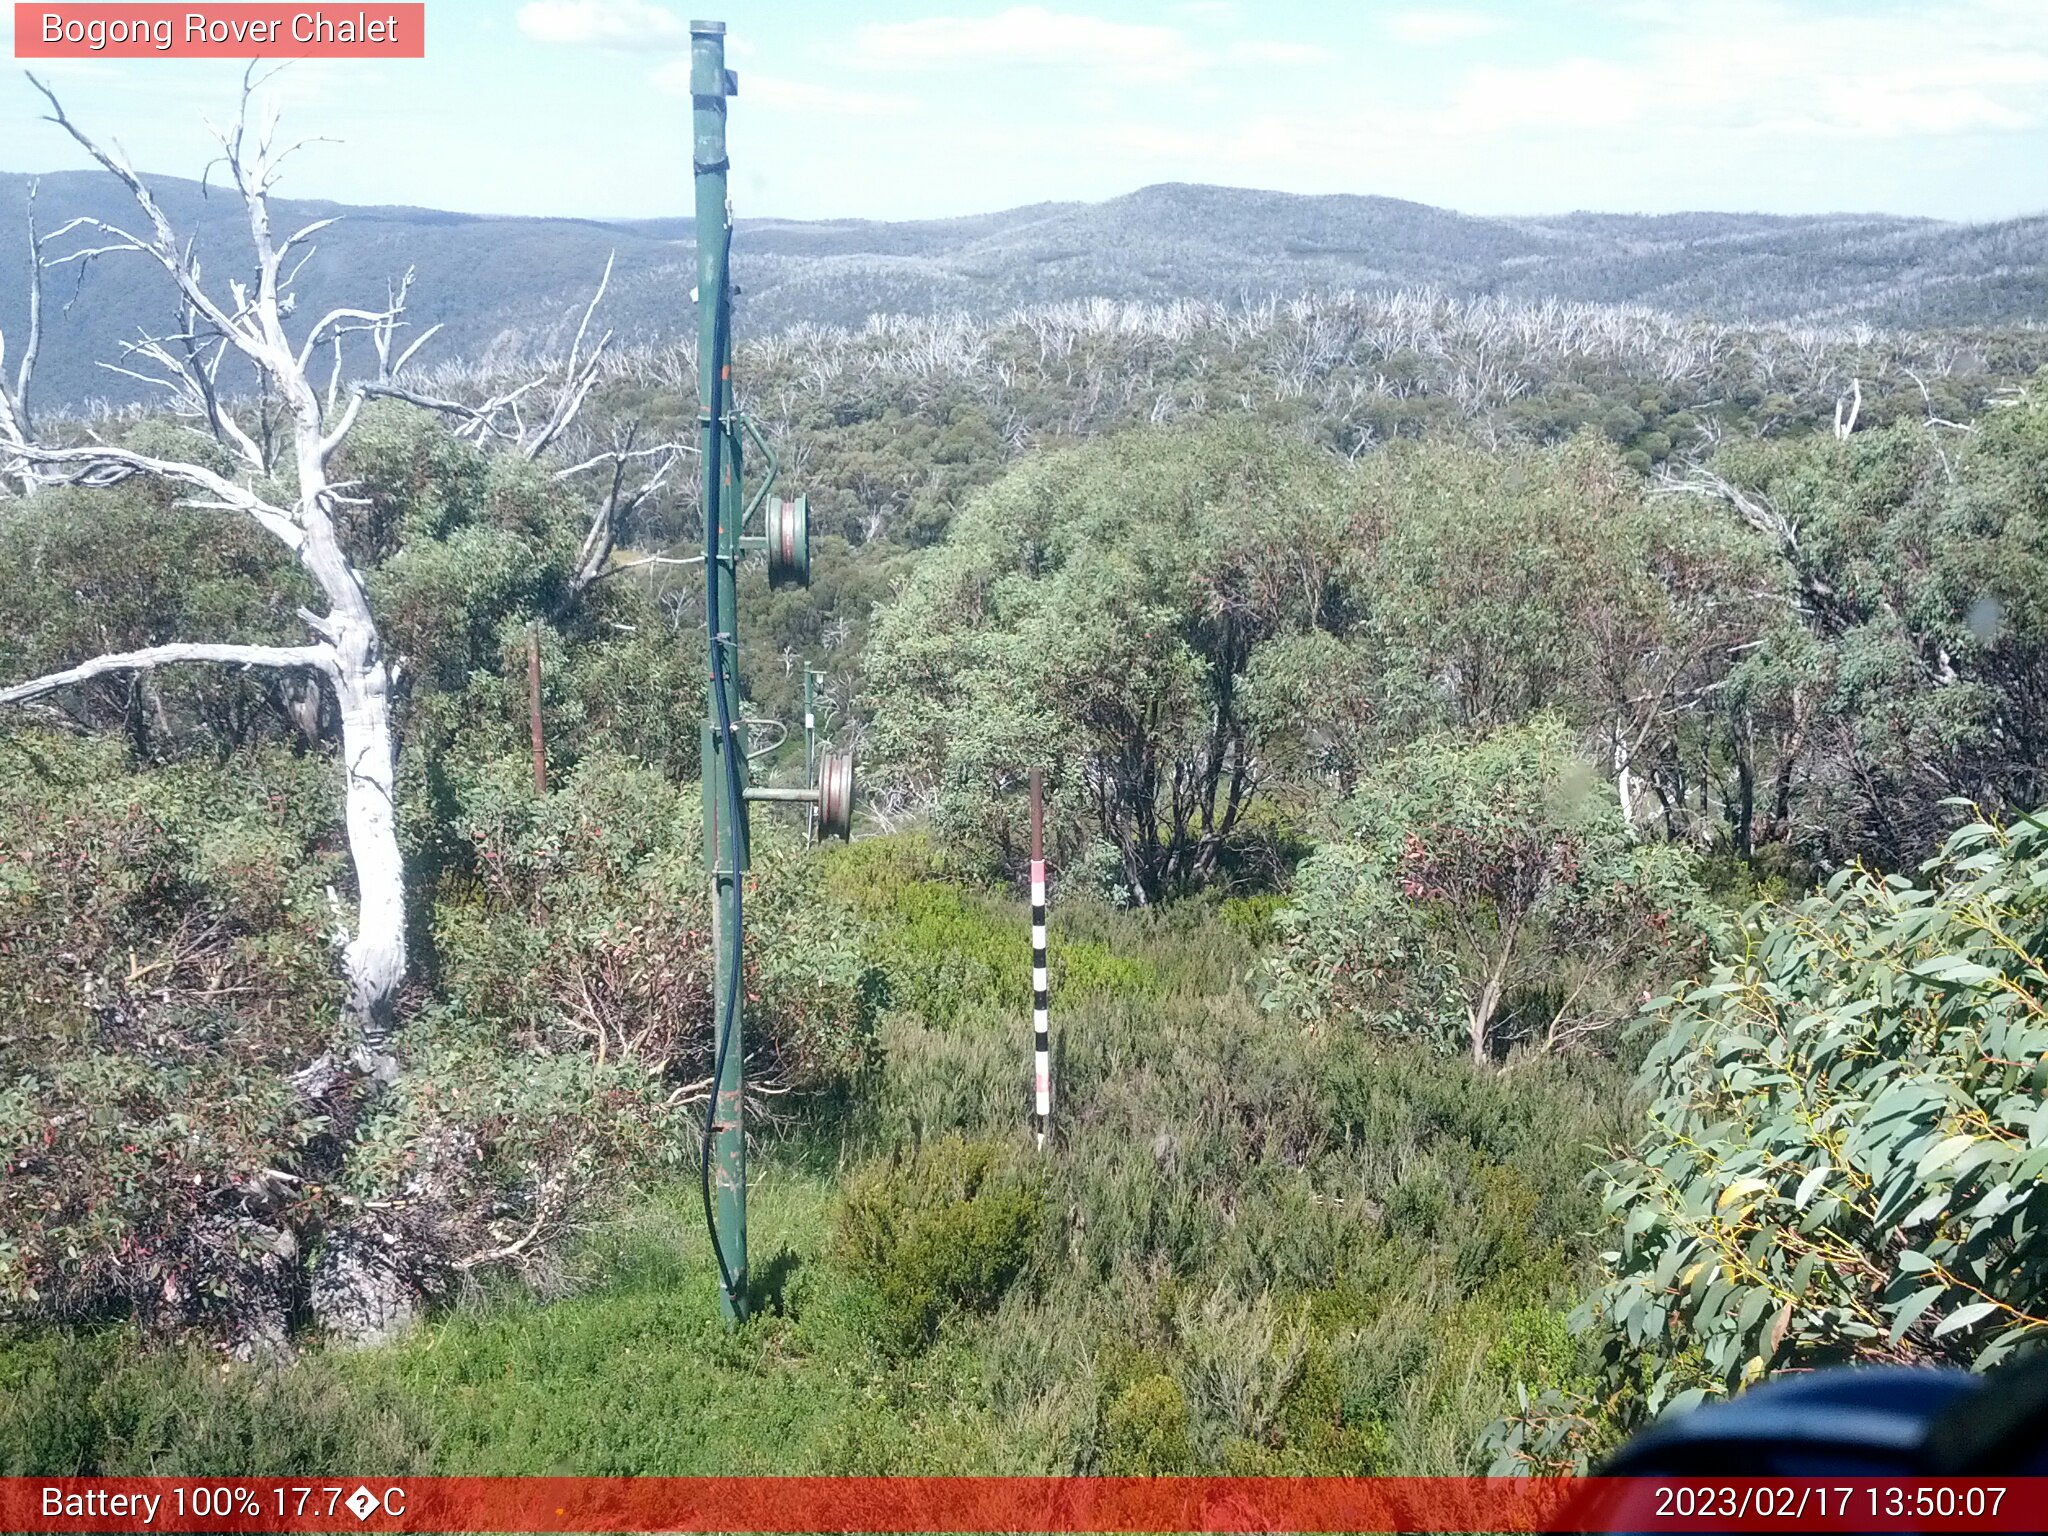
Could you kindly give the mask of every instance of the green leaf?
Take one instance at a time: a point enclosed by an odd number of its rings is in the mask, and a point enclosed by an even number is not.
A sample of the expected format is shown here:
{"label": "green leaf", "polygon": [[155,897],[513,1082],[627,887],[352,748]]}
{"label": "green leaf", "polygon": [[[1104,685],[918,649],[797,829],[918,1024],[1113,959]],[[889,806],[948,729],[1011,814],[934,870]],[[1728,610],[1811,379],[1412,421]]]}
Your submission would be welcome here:
{"label": "green leaf", "polygon": [[1901,1229],[1910,1231],[1937,1215],[1949,1204],[1953,1190],[1944,1188],[1936,1191],[1929,1195],[1899,1219],[1898,1225]]}
{"label": "green leaf", "polygon": [[1746,1334],[1754,1327],[1775,1299],[1771,1291],[1763,1287],[1752,1287],[1738,1313],[1736,1326],[1739,1332]]}
{"label": "green leaf", "polygon": [[1817,1254],[1810,1252],[1803,1256],[1794,1273],[1791,1284],[1791,1289],[1795,1298],[1804,1298],[1818,1260]]}
{"label": "green leaf", "polygon": [[1944,985],[1966,986],[1975,985],[1997,978],[2001,973],[1995,969],[1970,960],[1960,955],[1941,956],[1908,973],[1916,978]]}
{"label": "green leaf", "polygon": [[1997,1302],[1981,1301],[1961,1308],[1943,1319],[1933,1332],[1933,1338],[1940,1338],[1948,1334],[1968,1327],[1999,1310]]}
{"label": "green leaf", "polygon": [[1715,1203],[1716,1210],[1723,1210],[1746,1197],[1767,1192],[1771,1187],[1770,1180],[1752,1176],[1736,1180],[1721,1191]]}
{"label": "green leaf", "polygon": [[1977,1143],[1978,1137],[1968,1134],[1950,1135],[1940,1141],[1921,1158],[1916,1168],[1916,1175],[1923,1179],[1936,1172]]}
{"label": "green leaf", "polygon": [[1698,1405],[1707,1394],[1707,1389],[1700,1387],[1693,1387],[1679,1394],[1673,1399],[1665,1410],[1665,1415],[1674,1416],[1687,1412]]}
{"label": "green leaf", "polygon": [[1895,1313],[1892,1327],[1888,1336],[1888,1342],[1896,1345],[1925,1311],[1947,1292],[1946,1285],[1934,1285],[1916,1292],[1903,1303]]}
{"label": "green leaf", "polygon": [[2031,1327],[2024,1325],[2002,1331],[1974,1358],[1971,1369],[1981,1372],[1989,1369],[2010,1353],[2012,1349],[2033,1331]]}

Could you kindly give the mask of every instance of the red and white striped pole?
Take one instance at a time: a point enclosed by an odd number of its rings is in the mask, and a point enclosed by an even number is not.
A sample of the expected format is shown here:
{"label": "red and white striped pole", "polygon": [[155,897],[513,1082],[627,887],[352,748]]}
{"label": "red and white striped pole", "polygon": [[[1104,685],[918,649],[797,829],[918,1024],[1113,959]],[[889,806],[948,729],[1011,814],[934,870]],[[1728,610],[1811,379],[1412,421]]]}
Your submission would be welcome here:
{"label": "red and white striped pole", "polygon": [[1039,1148],[1043,1148],[1049,1123],[1051,1100],[1046,868],[1043,843],[1042,773],[1036,766],[1029,771],[1031,850],[1030,864],[1034,1046],[1034,1124]]}

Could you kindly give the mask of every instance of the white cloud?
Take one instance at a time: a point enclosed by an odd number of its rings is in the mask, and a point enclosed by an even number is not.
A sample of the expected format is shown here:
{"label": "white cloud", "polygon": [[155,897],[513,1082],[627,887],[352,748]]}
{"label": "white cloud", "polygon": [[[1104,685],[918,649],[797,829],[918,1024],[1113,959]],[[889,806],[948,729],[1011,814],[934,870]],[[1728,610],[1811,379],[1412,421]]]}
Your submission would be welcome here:
{"label": "white cloud", "polygon": [[1880,83],[1852,86],[1830,81],[1821,91],[1813,112],[1794,114],[1767,126],[1857,137],[1939,136],[1979,131],[2017,131],[2033,125],[2033,114],[1974,90],[1931,90],[1915,87],[1902,88]]}
{"label": "white cloud", "polygon": [[1122,110],[1091,129],[1133,180],[1220,180],[1306,191],[1382,191],[1452,206],[1535,209],[1575,206],[1896,206],[1940,181],[1930,166],[2000,153],[1981,142],[1966,151],[1956,138],[2048,130],[2048,6],[2003,0],[1923,0],[1920,9],[1874,4],[1849,26],[1795,0],[1721,0],[1710,8],[1645,0],[1607,0],[1608,14],[1628,12],[1631,24],[1601,40],[1599,52],[1531,60],[1499,47],[1434,77],[1417,75],[1401,92],[1367,96],[1339,107],[1303,92],[1201,121],[1145,119]]}
{"label": "white cloud", "polygon": [[1638,46],[1615,54],[1526,64],[1486,63],[1472,68],[1436,118],[1435,132],[1459,134],[1635,127],[1665,139],[1700,132],[1892,138],[2025,129],[2043,121],[2048,73],[2048,7],[2020,7],[2007,0],[1938,0],[1916,9],[1881,8],[1846,22],[1783,0],[1725,0],[1711,7],[1677,6],[1654,0],[1626,0],[1615,9],[1635,23]]}
{"label": "white cloud", "polygon": [[[917,102],[909,96],[864,92],[808,83],[749,70],[740,73],[740,100],[780,112],[805,112],[837,118],[884,118],[910,115],[917,111]],[[691,67],[687,57],[664,62],[650,77],[656,88],[673,95],[689,95]]]}
{"label": "white cloud", "polygon": [[1105,122],[1094,126],[1093,137],[1098,146],[1120,158],[1163,159],[1204,159],[1213,157],[1217,144],[1214,136],[1172,128],[1142,119]]}
{"label": "white cloud", "polygon": [[516,24],[521,32],[541,42],[564,45],[630,48],[680,43],[688,37],[686,21],[672,11],[644,0],[531,0],[517,11]]}
{"label": "white cloud", "polygon": [[1461,135],[1494,134],[1525,129],[1618,127],[1636,121],[1652,104],[1653,83],[1632,66],[1605,60],[1570,58],[1553,64],[1515,68],[1481,64],[1469,72],[1457,94],[1438,115],[1431,131]]}
{"label": "white cloud", "polygon": [[1281,67],[1307,66],[1329,62],[1336,57],[1330,50],[1318,44],[1272,40],[1255,40],[1235,45],[1232,51],[1240,56],[1258,62]]}
{"label": "white cloud", "polygon": [[1388,31],[1399,41],[1420,46],[1438,46],[1470,40],[1499,31],[1505,25],[1499,18],[1475,12],[1440,8],[1397,12],[1386,16],[1385,23]]}
{"label": "white cloud", "polygon": [[1121,22],[1095,16],[1057,12],[1029,3],[983,17],[930,17],[907,22],[866,24],[859,32],[853,52],[856,64],[880,68],[929,68],[960,65],[1067,65],[1091,71],[1110,70],[1155,78],[1187,75],[1202,66],[1206,59],[1179,30],[1169,27]]}
{"label": "white cloud", "polygon": [[781,111],[808,111],[830,116],[872,118],[905,116],[917,111],[917,102],[909,96],[848,90],[750,72],[742,78],[743,87],[759,104]]}

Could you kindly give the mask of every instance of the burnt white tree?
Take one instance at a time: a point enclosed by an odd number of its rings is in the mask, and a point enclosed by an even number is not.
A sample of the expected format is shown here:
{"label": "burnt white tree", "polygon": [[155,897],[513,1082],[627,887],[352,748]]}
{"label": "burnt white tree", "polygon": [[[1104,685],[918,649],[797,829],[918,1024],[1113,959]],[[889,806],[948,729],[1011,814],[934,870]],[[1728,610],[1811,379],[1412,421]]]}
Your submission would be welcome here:
{"label": "burnt white tree", "polygon": [[[29,264],[27,328],[11,387],[6,371],[7,353],[5,336],[0,334],[0,454],[28,444],[35,429],[29,398],[42,335],[42,277],[45,246],[62,230],[46,237],[38,231],[35,209],[39,183],[31,180],[27,195],[27,224]],[[0,459],[0,481],[10,482],[25,496],[34,494],[39,481],[26,461],[10,455]]]}
{"label": "burnt white tree", "polygon": [[[305,645],[246,645],[197,639],[100,656],[39,678],[0,686],[0,705],[20,705],[98,677],[193,663],[269,669],[332,695],[339,732],[348,843],[357,886],[356,919],[342,951],[347,990],[340,1038],[298,1078],[305,1091],[318,1095],[351,1070],[387,1079],[396,1069],[389,1047],[393,1001],[407,970],[405,878],[397,835],[392,700],[398,662],[386,653],[367,589],[337,534],[337,514],[354,501],[329,470],[367,397],[395,399],[447,416],[457,437],[535,458],[588,437],[576,418],[600,377],[612,335],[592,336],[592,320],[610,282],[610,262],[580,317],[568,354],[472,404],[419,391],[401,376],[438,327],[407,336],[411,272],[389,287],[381,306],[330,308],[295,337],[286,328],[298,309],[295,284],[329,218],[278,236],[269,199],[281,165],[303,142],[278,145],[274,111],[251,124],[256,79],[251,66],[232,128],[218,131],[219,159],[246,213],[254,274],[208,285],[195,244],[181,239],[136,170],[73,123],[48,85],[30,75],[58,125],[128,190],[142,218],[133,229],[88,216],[40,233],[29,208],[29,324],[12,382],[0,371],[0,484],[26,497],[47,486],[106,487],[144,476],[184,488],[183,505],[249,519],[288,549],[319,590],[325,611],[299,610],[310,635]],[[40,430],[29,403],[42,327],[44,274],[116,256],[152,261],[168,279],[177,323],[124,345],[122,360],[102,366],[158,390],[161,404],[231,456],[232,472],[117,447],[92,436],[60,442]],[[642,447],[633,429],[615,429],[610,443],[555,473],[562,482],[604,472],[609,490],[596,505],[567,596],[574,602],[605,576],[664,558],[614,559],[624,523],[661,488],[689,447],[670,441]],[[349,337],[370,360],[369,376],[344,382],[343,349]],[[235,403],[228,389],[241,380],[255,393]]]}
{"label": "burnt white tree", "polygon": [[[356,916],[343,951],[347,1001],[337,1046],[308,1069],[301,1082],[316,1093],[350,1069],[386,1078],[396,1069],[388,1049],[393,1003],[407,967],[405,887],[394,805],[393,672],[363,580],[337,537],[337,513],[349,500],[329,469],[357,416],[363,392],[341,387],[340,348],[345,335],[367,336],[374,346],[380,382],[389,388],[419,343],[392,354],[403,321],[406,285],[399,285],[379,308],[336,308],[314,319],[295,341],[287,332],[296,278],[327,219],[280,236],[273,230],[269,196],[280,165],[297,145],[276,145],[274,112],[251,129],[252,79],[246,77],[236,124],[219,133],[222,164],[246,211],[254,274],[209,285],[194,245],[179,238],[153,194],[128,163],[71,122],[53,91],[32,76],[56,123],[127,188],[142,218],[133,229],[87,217],[31,239],[31,333],[12,392],[0,384],[0,477],[26,492],[52,485],[101,487],[150,476],[184,489],[183,505],[249,519],[289,550],[318,588],[325,611],[299,610],[310,636],[304,645],[241,645],[200,639],[99,656],[43,677],[0,687],[0,704],[18,705],[102,675],[192,664],[274,669],[317,680],[335,699],[345,790],[346,833],[357,887]],[[178,325],[129,345],[118,370],[162,387],[172,408],[229,451],[235,463],[231,475],[192,461],[146,455],[97,440],[53,442],[27,413],[43,277],[49,269],[118,255],[138,257],[160,266],[174,293]],[[254,378],[262,406],[239,414],[224,400],[224,363]],[[325,390],[313,384],[313,370],[329,351],[335,361]],[[52,243],[67,237],[75,248],[51,255]]]}

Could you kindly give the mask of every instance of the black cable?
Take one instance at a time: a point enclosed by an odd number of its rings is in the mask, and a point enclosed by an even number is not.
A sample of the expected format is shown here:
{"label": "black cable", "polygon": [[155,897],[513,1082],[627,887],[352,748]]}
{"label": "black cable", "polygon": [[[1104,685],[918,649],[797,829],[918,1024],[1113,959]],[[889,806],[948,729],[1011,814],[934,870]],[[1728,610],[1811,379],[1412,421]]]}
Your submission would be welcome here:
{"label": "black cable", "polygon": [[[716,555],[723,536],[719,524],[724,432],[720,409],[726,386],[723,373],[728,343],[729,305],[723,289],[730,262],[731,226],[727,224],[720,267],[721,290],[717,295],[711,375],[705,517],[707,522],[706,598],[713,692],[720,733],[720,754],[726,768],[727,813],[724,819],[732,878],[733,924],[728,938],[733,957],[715,1055],[711,1094],[707,1104],[701,1148],[701,1185],[705,1220],[726,1296],[735,1298],[735,1311],[743,1304],[718,1231],[714,1204],[712,1164],[720,1093],[738,1005],[743,964],[740,881],[742,789],[726,689],[725,648],[721,638],[718,587],[721,560]],[[713,871],[713,900],[717,900],[716,875]]]}

